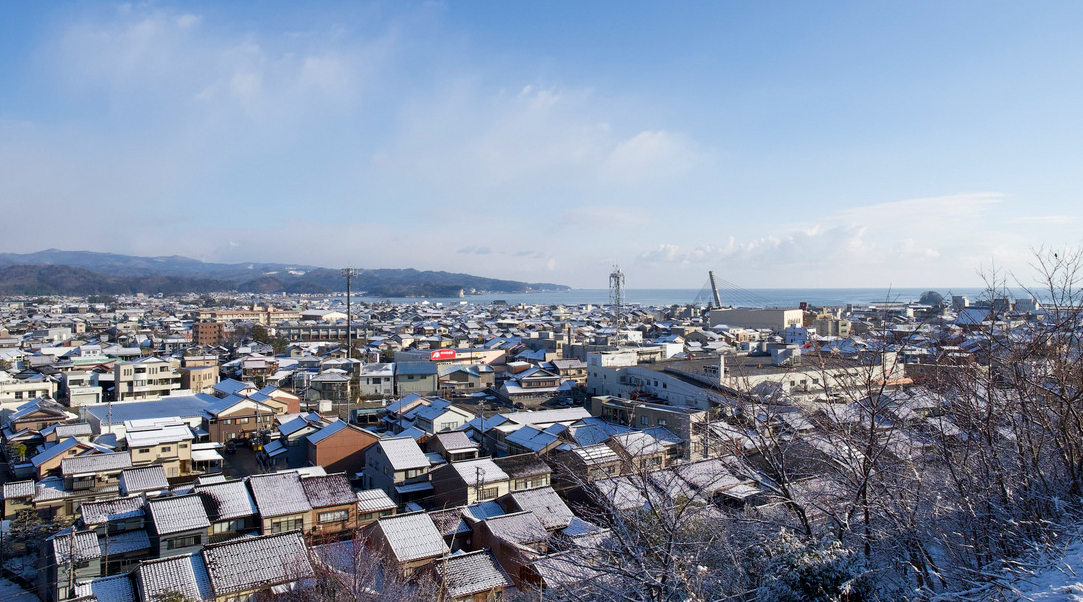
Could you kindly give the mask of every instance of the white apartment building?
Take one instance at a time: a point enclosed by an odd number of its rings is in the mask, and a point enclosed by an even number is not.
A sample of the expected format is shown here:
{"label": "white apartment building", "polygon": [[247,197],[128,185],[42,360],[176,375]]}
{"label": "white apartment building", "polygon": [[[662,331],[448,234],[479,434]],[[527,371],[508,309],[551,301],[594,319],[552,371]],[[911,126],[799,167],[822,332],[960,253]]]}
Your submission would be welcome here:
{"label": "white apartment building", "polygon": [[114,378],[115,388],[114,397],[116,401],[126,401],[156,399],[168,395],[173,391],[181,389],[181,375],[171,362],[153,357],[148,357],[130,362],[117,363],[114,369]]}

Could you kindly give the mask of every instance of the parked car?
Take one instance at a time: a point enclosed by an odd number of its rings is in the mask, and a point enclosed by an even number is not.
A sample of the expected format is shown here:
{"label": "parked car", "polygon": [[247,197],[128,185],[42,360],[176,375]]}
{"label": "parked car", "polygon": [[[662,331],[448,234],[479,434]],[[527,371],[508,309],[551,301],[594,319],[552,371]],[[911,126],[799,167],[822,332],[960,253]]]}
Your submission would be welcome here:
{"label": "parked car", "polygon": [[234,442],[230,441],[226,446],[226,450],[227,454],[234,454],[236,451],[236,445]]}

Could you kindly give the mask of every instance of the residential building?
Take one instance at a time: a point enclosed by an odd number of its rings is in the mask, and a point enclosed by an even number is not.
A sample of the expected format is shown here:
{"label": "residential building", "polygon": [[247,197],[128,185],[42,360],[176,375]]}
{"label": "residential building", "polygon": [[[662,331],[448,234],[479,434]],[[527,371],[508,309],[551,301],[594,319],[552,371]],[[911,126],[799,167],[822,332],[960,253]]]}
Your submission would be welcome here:
{"label": "residential building", "polygon": [[117,401],[126,401],[156,399],[168,395],[173,391],[181,388],[181,376],[171,362],[153,357],[148,357],[130,362],[117,362],[114,368],[114,387],[113,398]]}

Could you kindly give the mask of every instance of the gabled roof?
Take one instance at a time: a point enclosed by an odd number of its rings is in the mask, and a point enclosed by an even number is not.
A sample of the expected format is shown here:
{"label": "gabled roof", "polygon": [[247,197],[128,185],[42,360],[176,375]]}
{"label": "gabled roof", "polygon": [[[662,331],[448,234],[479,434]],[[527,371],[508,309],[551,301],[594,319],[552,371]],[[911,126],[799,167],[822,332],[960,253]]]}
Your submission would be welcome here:
{"label": "gabled roof", "polygon": [[572,512],[551,486],[534,489],[509,493],[510,499],[520,511],[532,511],[547,530],[563,529],[568,526],[575,516]]}
{"label": "gabled roof", "polygon": [[369,513],[390,510],[394,510],[398,505],[381,489],[371,489],[355,492],[359,513]]}
{"label": "gabled roof", "polygon": [[418,468],[428,468],[430,464],[429,460],[414,439],[409,437],[394,437],[380,440],[377,444],[382,448],[386,457],[396,471],[406,470]]}
{"label": "gabled roof", "polygon": [[212,522],[224,520],[228,520],[255,515],[257,511],[256,505],[243,479],[224,482],[196,485],[193,491],[202,501],[208,517]]}
{"label": "gabled roof", "polygon": [[450,453],[461,451],[477,450],[479,445],[470,439],[461,431],[452,431],[450,432],[444,432],[436,434],[435,437],[443,448]]}
{"label": "gabled roof", "polygon": [[200,602],[214,600],[214,594],[203,558],[199,553],[141,562],[135,572],[134,577],[145,600],[150,601],[160,599],[163,595],[175,592],[180,593],[188,600]]}
{"label": "gabled roof", "polygon": [[310,444],[317,445],[325,439],[344,430],[353,428],[344,421],[342,420],[337,420],[311,434],[307,438]]}
{"label": "gabled roof", "polygon": [[120,471],[131,467],[131,456],[129,452],[115,452],[113,453],[103,453],[64,458],[61,463],[61,473],[66,476],[104,472]]}
{"label": "gabled roof", "polygon": [[[69,450],[81,444],[81,442],[73,437],[71,437],[54,445],[34,456],[31,460],[32,464],[36,467],[67,452]],[[85,447],[89,447],[84,444],[82,444]]]}
{"label": "gabled roof", "polygon": [[146,507],[157,533],[162,535],[198,529],[206,529],[211,525],[200,497],[195,495],[185,495],[181,496],[158,498],[147,502]]}
{"label": "gabled roof", "polygon": [[353,491],[348,479],[344,473],[338,473],[322,476],[307,477],[300,480],[310,505],[314,508],[319,508],[356,503],[357,498]]}
{"label": "gabled roof", "polygon": [[454,599],[512,586],[512,582],[490,550],[486,549],[451,556],[433,565],[446,590],[448,598]]}
{"label": "gabled roof", "polygon": [[310,511],[312,507],[300,482],[299,474],[291,471],[261,475],[254,475],[247,478],[259,512],[264,518],[292,514],[297,514]]}
{"label": "gabled roof", "polygon": [[507,481],[510,477],[490,458],[479,458],[450,463],[459,475],[462,480],[472,486],[476,484],[487,484],[502,481]]}
{"label": "gabled roof", "polygon": [[148,467],[126,469],[121,472],[119,479],[119,487],[122,495],[126,495],[168,489],[169,485],[164,469],[161,465],[153,465]]}
{"label": "gabled roof", "polygon": [[85,502],[79,506],[83,522],[87,527],[113,521],[144,516],[144,499],[140,496],[133,497],[121,498],[96,502]]}
{"label": "gabled roof", "polygon": [[314,571],[303,537],[297,530],[284,533],[237,539],[205,547],[202,553],[207,567],[211,584],[216,597],[222,597],[294,582],[311,577]]}
{"label": "gabled roof", "polygon": [[76,598],[92,598],[99,602],[138,602],[130,574],[122,574],[93,579],[88,582],[76,584],[75,593]]}
{"label": "gabled roof", "polygon": [[542,542],[547,540],[549,535],[544,526],[533,512],[526,511],[487,518],[484,523],[493,535],[510,542],[518,544],[529,544]]}
{"label": "gabled roof", "polygon": [[424,512],[413,513],[381,518],[376,522],[395,558],[399,562],[408,562],[421,559],[438,557],[447,554],[448,550],[441,533],[437,531],[431,517]]}
{"label": "gabled roof", "polygon": [[68,564],[73,558],[77,562],[89,560],[102,557],[96,533],[92,531],[86,531],[73,533],[68,529],[50,538],[54,562],[58,564]]}

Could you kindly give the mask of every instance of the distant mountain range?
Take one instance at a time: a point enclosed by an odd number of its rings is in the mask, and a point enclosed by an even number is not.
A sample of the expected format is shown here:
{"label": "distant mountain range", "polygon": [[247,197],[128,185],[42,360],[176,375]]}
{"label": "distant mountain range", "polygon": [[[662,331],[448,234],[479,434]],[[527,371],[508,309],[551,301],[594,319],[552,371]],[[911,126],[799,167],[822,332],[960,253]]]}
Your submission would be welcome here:
{"label": "distant mountain range", "polygon": [[[229,264],[207,263],[181,256],[144,257],[82,251],[48,250],[27,254],[0,253],[0,295],[33,295],[152,294],[199,293],[229,291],[271,293],[277,292],[323,294],[345,291],[345,281],[339,270],[296,264],[258,263]],[[486,278],[464,274],[406,269],[360,269],[353,281],[354,293],[380,297],[443,297],[486,293],[513,293],[567,290],[566,286],[548,283],[532,283]]]}

